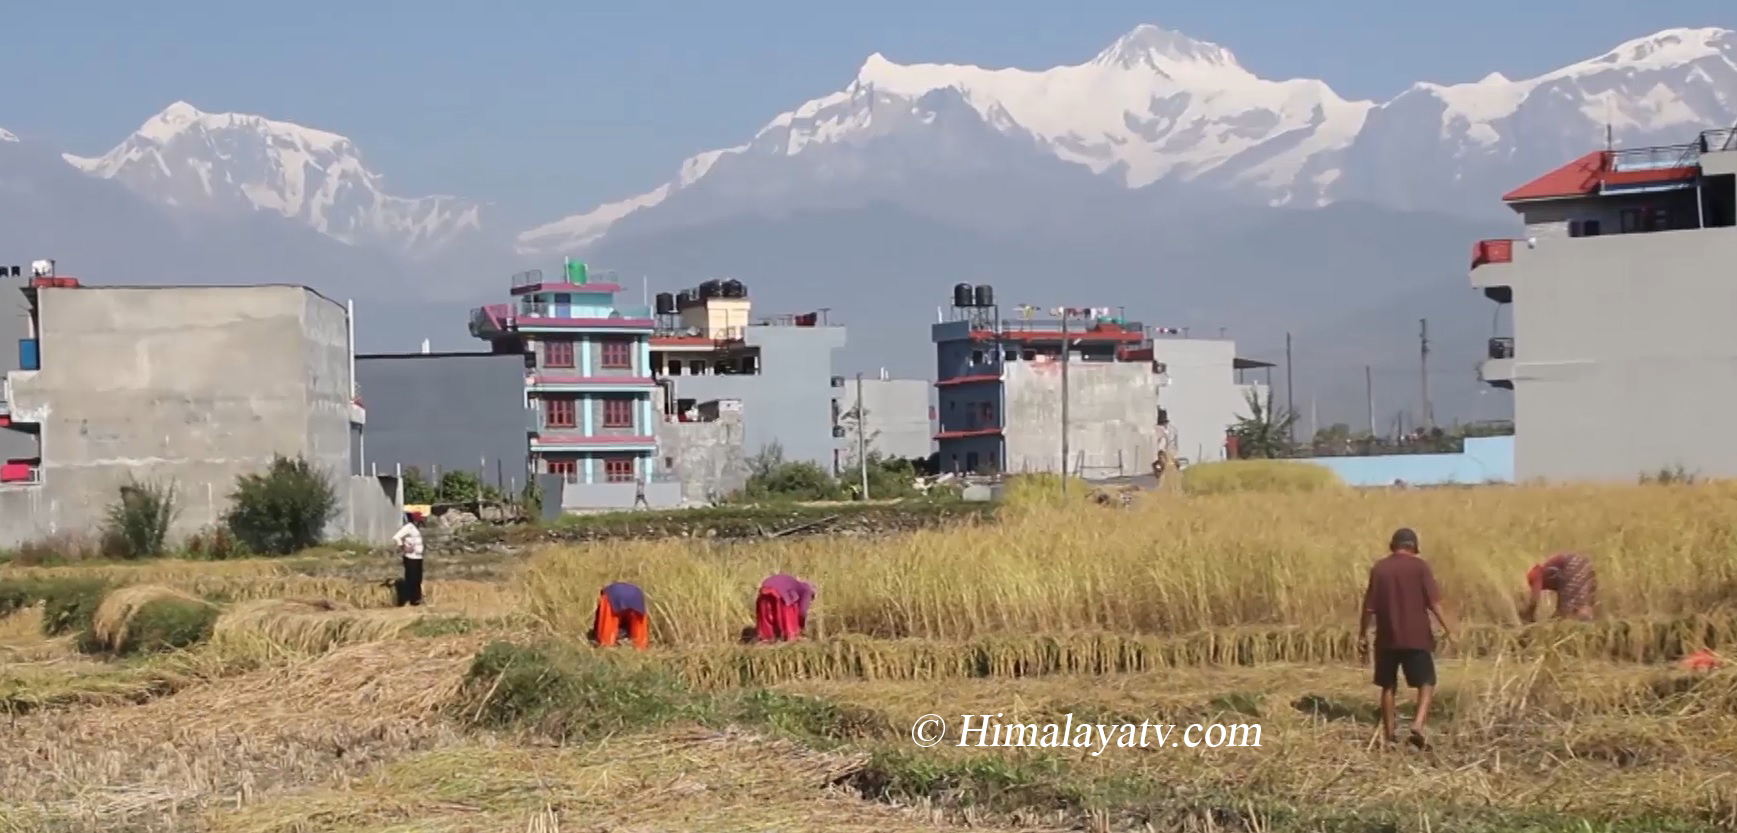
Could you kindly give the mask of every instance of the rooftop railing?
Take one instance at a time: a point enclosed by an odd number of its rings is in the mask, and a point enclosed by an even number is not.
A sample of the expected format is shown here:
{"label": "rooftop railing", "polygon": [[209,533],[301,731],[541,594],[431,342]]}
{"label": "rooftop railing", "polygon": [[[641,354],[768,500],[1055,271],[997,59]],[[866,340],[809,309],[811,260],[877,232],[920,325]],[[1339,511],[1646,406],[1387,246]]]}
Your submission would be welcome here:
{"label": "rooftop railing", "polygon": [[1700,142],[1687,144],[1640,148],[1622,149],[1611,151],[1609,161],[1609,170],[1616,172],[1658,170],[1692,166],[1697,163],[1701,147]]}
{"label": "rooftop railing", "polygon": [[1701,145],[1703,152],[1712,152],[1737,150],[1737,127],[1729,127],[1704,131],[1701,135]]}

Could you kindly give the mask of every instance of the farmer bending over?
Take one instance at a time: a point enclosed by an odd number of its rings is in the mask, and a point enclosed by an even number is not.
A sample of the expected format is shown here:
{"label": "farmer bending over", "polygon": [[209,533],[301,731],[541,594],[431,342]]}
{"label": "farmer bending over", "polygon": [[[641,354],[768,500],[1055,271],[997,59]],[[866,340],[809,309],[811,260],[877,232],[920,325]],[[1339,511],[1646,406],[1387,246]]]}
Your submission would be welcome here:
{"label": "farmer bending over", "polygon": [[756,604],[756,635],[760,641],[794,641],[803,634],[810,604],[815,594],[809,584],[787,574],[780,573],[766,578],[760,586]]}
{"label": "farmer bending over", "polygon": [[1549,591],[1556,595],[1556,617],[1590,620],[1595,612],[1597,587],[1596,574],[1590,558],[1577,553],[1565,553],[1556,555],[1533,567],[1527,573],[1529,596],[1520,613],[1523,621],[1534,622],[1542,592]]}
{"label": "farmer bending over", "polygon": [[1432,615],[1447,637],[1450,632],[1439,607],[1440,595],[1430,565],[1419,556],[1416,532],[1404,527],[1393,534],[1390,543],[1390,554],[1372,565],[1360,613],[1359,654],[1368,654],[1368,631],[1375,625],[1374,682],[1381,690],[1380,707],[1385,741],[1397,742],[1395,697],[1399,671],[1403,669],[1407,685],[1417,690],[1417,707],[1408,742],[1419,748],[1427,748],[1424,731],[1436,681],[1433,654],[1435,639],[1430,620]]}
{"label": "farmer bending over", "polygon": [[643,593],[636,585],[623,582],[614,582],[603,588],[598,599],[591,638],[598,646],[615,646],[620,635],[625,632],[637,650],[646,650],[648,643],[648,613]]}

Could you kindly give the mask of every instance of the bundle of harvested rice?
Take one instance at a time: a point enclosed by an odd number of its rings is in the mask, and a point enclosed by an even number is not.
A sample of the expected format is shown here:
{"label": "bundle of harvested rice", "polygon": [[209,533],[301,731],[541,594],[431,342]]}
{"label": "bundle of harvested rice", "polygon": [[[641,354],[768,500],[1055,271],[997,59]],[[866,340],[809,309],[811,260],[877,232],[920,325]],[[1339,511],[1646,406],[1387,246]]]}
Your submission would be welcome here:
{"label": "bundle of harvested rice", "polygon": [[182,591],[159,585],[133,585],[116,589],[105,596],[92,617],[87,644],[119,655],[136,651],[184,647],[202,641],[209,635],[212,621],[216,618],[217,608],[209,602]]}
{"label": "bundle of harvested rice", "polygon": [[[1137,673],[1177,667],[1262,665],[1284,663],[1317,665],[1360,662],[1355,632],[1350,628],[1279,628],[1224,629],[1177,637],[1099,633],[1046,636],[1001,635],[964,642],[847,637],[782,645],[677,650],[662,656],[680,676],[699,686],[766,686],[801,680],[855,679],[897,681],[979,677],[1012,678],[1052,675],[1092,675]],[[1520,629],[1488,625],[1465,627],[1447,650],[1462,657],[1555,655],[1560,657],[1651,663],[1672,661],[1701,649],[1737,645],[1737,616],[1716,613],[1673,620],[1614,620],[1590,623],[1556,622]]]}
{"label": "bundle of harvested rice", "polygon": [[214,637],[221,640],[265,640],[275,645],[301,652],[321,653],[337,646],[390,639],[400,635],[428,615],[420,609],[354,609],[339,603],[323,600],[268,599],[238,604],[217,619]]}

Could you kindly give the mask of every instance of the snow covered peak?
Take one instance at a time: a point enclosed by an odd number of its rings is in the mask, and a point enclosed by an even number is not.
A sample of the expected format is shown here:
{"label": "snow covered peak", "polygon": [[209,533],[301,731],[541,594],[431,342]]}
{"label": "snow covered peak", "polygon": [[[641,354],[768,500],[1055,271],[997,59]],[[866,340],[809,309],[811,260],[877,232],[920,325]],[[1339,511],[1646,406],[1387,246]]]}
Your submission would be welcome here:
{"label": "snow covered peak", "polygon": [[1227,49],[1217,44],[1191,38],[1184,34],[1149,24],[1141,24],[1098,54],[1091,63],[1096,66],[1131,70],[1143,69],[1161,72],[1178,64],[1197,64],[1212,67],[1227,67],[1241,69],[1234,55]]}
{"label": "snow covered peak", "polygon": [[[1439,175],[1464,186],[1468,200],[1484,199],[1480,175],[1505,182],[1516,176],[1535,176],[1535,157],[1576,157],[1612,127],[1621,141],[1682,141],[1694,131],[1737,121],[1737,33],[1721,28],[1671,29],[1623,43],[1603,55],[1519,81],[1494,71],[1474,83],[1418,83],[1385,104],[1344,99],[1320,79],[1270,80],[1247,71],[1227,48],[1156,26],[1142,24],[1083,63],[1038,70],[937,63],[899,64],[877,52],[868,57],[849,86],[776,115],[748,142],[694,156],[672,178],[652,191],[539,227],[518,236],[525,253],[573,252],[597,242],[626,217],[654,209],[703,180],[711,197],[694,197],[714,210],[723,193],[799,195],[845,170],[864,177],[881,168],[890,181],[906,175],[898,166],[921,155],[955,152],[959,142],[994,142],[996,136],[1138,188],[1157,183],[1191,183],[1231,189],[1273,204],[1318,205],[1337,199],[1384,199],[1407,189],[1383,159],[1420,182]],[[926,102],[947,101],[947,117],[975,115],[987,130],[960,133]],[[732,180],[738,170],[752,182]]]}
{"label": "snow covered peak", "polygon": [[1665,30],[1652,35],[1627,41],[1601,56],[1569,67],[1565,70],[1586,69],[1629,68],[1639,70],[1651,70],[1681,66],[1707,57],[1730,56],[1737,48],[1737,33],[1727,29],[1710,27],[1706,28],[1677,28]]}
{"label": "snow covered peak", "polygon": [[0,142],[11,142],[15,143],[19,141],[18,137],[14,134],[0,127]]}
{"label": "snow covered peak", "polygon": [[480,205],[448,196],[404,198],[385,193],[383,176],[368,169],[354,143],[341,135],[250,114],[205,112],[185,101],[177,101],[143,123],[132,135],[101,157],[62,156],[68,163],[91,176],[118,180],[140,194],[171,205],[218,211],[248,209],[271,212],[302,221],[319,232],[347,243],[384,244],[405,254],[433,254],[454,237],[480,227]]}

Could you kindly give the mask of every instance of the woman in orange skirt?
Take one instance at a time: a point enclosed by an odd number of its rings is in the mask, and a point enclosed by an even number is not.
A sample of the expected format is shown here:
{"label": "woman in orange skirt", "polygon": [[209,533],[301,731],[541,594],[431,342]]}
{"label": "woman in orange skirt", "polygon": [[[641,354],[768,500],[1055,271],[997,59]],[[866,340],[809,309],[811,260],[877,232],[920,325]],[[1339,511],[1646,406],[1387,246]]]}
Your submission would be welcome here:
{"label": "woman in orange skirt", "polygon": [[620,635],[625,632],[637,650],[646,650],[648,643],[648,615],[643,593],[635,584],[617,582],[604,587],[600,593],[591,637],[596,644],[607,647],[616,645]]}

